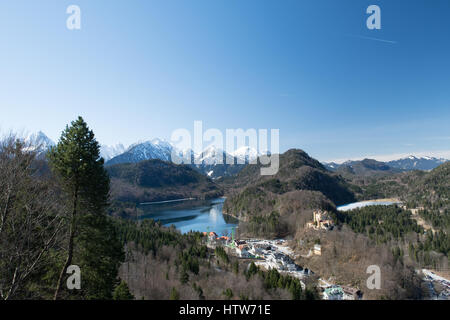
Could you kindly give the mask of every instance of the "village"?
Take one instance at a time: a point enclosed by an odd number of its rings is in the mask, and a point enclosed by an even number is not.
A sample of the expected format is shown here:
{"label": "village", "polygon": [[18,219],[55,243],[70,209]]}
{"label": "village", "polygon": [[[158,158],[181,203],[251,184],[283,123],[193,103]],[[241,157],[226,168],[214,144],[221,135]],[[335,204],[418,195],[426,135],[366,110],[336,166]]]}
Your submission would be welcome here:
{"label": "village", "polygon": [[[450,281],[447,279],[436,274],[430,270],[424,269],[419,271],[424,275],[424,281],[428,284],[430,291],[430,298],[433,300],[450,300]],[[437,287],[440,287],[440,290],[437,290]]]}
{"label": "village", "polygon": [[[282,274],[286,274],[299,279],[303,290],[305,286],[304,280],[308,277],[313,276],[314,272],[295,263],[297,256],[294,252],[288,245],[288,241],[281,239],[270,240],[264,239],[234,239],[234,231],[231,237],[227,236],[219,236],[214,232],[203,232],[207,239],[206,243],[209,248],[214,249],[218,246],[224,247],[227,253],[241,259],[246,259],[265,270],[275,269]],[[327,300],[357,300],[362,298],[361,290],[355,288],[334,284],[319,278],[318,282],[321,293],[322,299]],[[312,228],[316,230],[332,230],[334,225],[330,215],[325,211],[318,210],[313,213],[313,222],[307,223],[307,228]],[[315,244],[308,256],[315,255],[321,255],[321,248],[320,244]]]}

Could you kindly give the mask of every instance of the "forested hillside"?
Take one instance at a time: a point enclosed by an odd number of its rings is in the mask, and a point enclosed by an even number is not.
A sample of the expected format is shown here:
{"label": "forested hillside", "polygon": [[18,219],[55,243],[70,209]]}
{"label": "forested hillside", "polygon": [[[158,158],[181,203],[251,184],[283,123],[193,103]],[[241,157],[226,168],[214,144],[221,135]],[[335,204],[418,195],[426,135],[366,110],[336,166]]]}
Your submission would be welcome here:
{"label": "forested hillside", "polygon": [[[360,199],[371,199],[397,197],[401,199],[406,206],[370,206],[337,214],[338,227],[332,232],[317,232],[300,229],[295,237],[303,243],[310,241],[321,242],[323,253],[320,258],[303,259],[299,261],[324,275],[334,275],[344,283],[354,281],[363,285],[364,267],[370,264],[379,265],[386,276],[390,278],[383,285],[384,290],[373,296],[374,292],[365,292],[372,298],[380,298],[380,293],[391,299],[406,298],[419,299],[426,295],[427,289],[415,275],[414,269],[427,268],[440,271],[448,270],[450,247],[449,226],[449,200],[450,180],[449,171],[450,165],[446,163],[429,172],[413,171],[376,177],[361,177],[355,176],[347,181]],[[301,245],[300,252],[305,252]]]}
{"label": "forested hillside", "polygon": [[339,175],[329,172],[316,160],[310,157],[302,150],[292,149],[280,156],[280,165],[278,173],[272,176],[260,176],[260,165],[249,165],[240,172],[235,178],[224,181],[227,192],[227,199],[224,205],[224,211],[239,218],[244,221],[241,231],[253,234],[272,236],[279,236],[294,233],[296,228],[310,217],[313,209],[321,208],[333,210],[336,205],[353,202],[355,198],[348,185]]}
{"label": "forested hillside", "polygon": [[[144,202],[160,201],[187,198],[208,199],[220,197],[223,193],[220,187],[208,178],[187,165],[178,165],[160,160],[155,159],[153,160],[148,160],[137,163],[128,163],[112,165],[106,168],[111,178],[111,194],[112,200],[116,208],[122,207],[123,208],[129,207],[134,208],[136,204]],[[121,210],[126,213],[126,208]]]}
{"label": "forested hillside", "polygon": [[381,177],[366,177],[354,176],[347,180],[358,199],[362,200],[382,198],[398,198],[404,202],[409,209],[417,209],[419,215],[432,224],[434,228],[448,231],[450,226],[450,163],[447,162],[429,172],[421,171],[412,171],[399,173]]}
{"label": "forested hillside", "polygon": [[174,300],[183,299],[201,300],[208,299],[237,299],[241,300],[256,299],[288,299],[301,300],[318,298],[314,280],[309,281],[307,288],[303,291],[298,279],[289,276],[281,275],[275,270],[267,272],[261,270],[252,263],[248,269],[248,263],[227,254],[223,247],[218,247],[214,250],[208,249],[205,244],[206,240],[201,233],[190,233],[182,235],[173,228],[166,228],[151,220],[145,220],[139,223],[117,219],[115,225],[119,237],[126,249],[126,260],[120,270],[120,277],[126,280],[134,296],[138,299],[170,299]]}

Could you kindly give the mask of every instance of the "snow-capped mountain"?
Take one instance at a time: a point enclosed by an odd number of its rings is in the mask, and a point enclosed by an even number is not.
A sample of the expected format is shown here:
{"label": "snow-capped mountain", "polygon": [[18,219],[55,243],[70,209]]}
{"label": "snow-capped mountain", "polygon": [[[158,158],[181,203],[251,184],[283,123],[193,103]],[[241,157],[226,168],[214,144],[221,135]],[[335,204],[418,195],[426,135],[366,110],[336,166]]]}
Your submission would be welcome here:
{"label": "snow-capped mountain", "polygon": [[125,152],[126,150],[125,146],[122,144],[116,144],[115,146],[111,146],[103,145],[100,147],[100,153],[101,157],[103,157],[105,161],[107,161]]}
{"label": "snow-capped mountain", "polygon": [[[381,162],[373,160],[370,160],[378,166],[377,170],[381,169],[386,171],[390,168],[393,170],[401,170],[405,171],[416,170],[431,170],[448,161],[447,159],[431,157],[423,156],[425,157],[417,157],[413,155],[399,159],[386,162]],[[323,163],[326,168],[331,171],[336,171],[343,167],[352,167],[357,164],[370,161],[367,159],[360,161],[351,161],[351,160],[344,162],[341,164],[333,162]]]}
{"label": "snow-capped mountain", "polygon": [[210,145],[199,155],[195,155],[195,161],[194,168],[213,179],[219,178],[236,174],[248,164],[259,156],[258,152],[254,149],[246,146],[236,149],[234,152],[228,153],[219,148],[215,147],[214,145]]}
{"label": "snow-capped mountain", "polygon": [[236,162],[235,158],[221,149],[213,145],[210,145],[200,154],[194,156],[195,161],[193,167],[198,171],[204,174],[213,179],[215,179],[226,176],[232,175],[238,172],[242,169],[244,165],[235,164]]}
{"label": "snow-capped mountain", "polygon": [[111,165],[122,163],[135,163],[146,160],[155,159],[159,159],[165,161],[173,161],[172,156],[174,153],[180,162],[181,158],[187,154],[191,154],[191,161],[183,163],[192,165],[198,171],[214,179],[219,177],[226,176],[237,173],[247,164],[258,157],[258,152],[254,149],[247,147],[243,147],[238,149],[231,154],[229,154],[213,145],[206,147],[202,153],[196,154],[191,150],[180,151],[169,142],[161,139],[152,139],[154,140],[138,143],[133,145],[123,152],[109,159],[106,164]]}
{"label": "snow-capped mountain", "polygon": [[228,159],[232,159],[232,157],[224,151],[220,149],[213,145],[209,145],[201,154],[194,156],[195,160],[195,164],[210,165],[223,164],[227,161],[227,157]]}
{"label": "snow-capped mountain", "polygon": [[390,167],[405,170],[431,170],[448,161],[447,159],[431,157],[421,157],[419,158],[412,155],[411,156],[400,159],[387,162]]}
{"label": "snow-capped mountain", "polygon": [[256,149],[246,146],[244,146],[237,149],[233,152],[230,154],[241,162],[238,163],[248,163],[254,160],[260,155]]}
{"label": "snow-capped mountain", "polygon": [[39,132],[31,134],[29,136],[25,138],[25,141],[32,144],[34,148],[42,152],[45,152],[55,145],[55,142],[52,140],[46,135],[41,131],[37,131]]}
{"label": "snow-capped mountain", "polygon": [[323,163],[322,163],[325,167],[326,168],[331,171],[335,171],[342,165],[334,162],[328,162],[330,163],[325,162]]}
{"label": "snow-capped mountain", "polygon": [[260,154],[254,149],[246,146],[239,148],[232,152],[228,153],[223,150],[218,148],[213,145],[209,145],[200,155],[195,155],[196,163],[197,164],[213,165],[218,164],[232,164],[234,163],[247,164],[251,161],[256,159]]}
{"label": "snow-capped mountain", "polygon": [[145,160],[155,159],[159,159],[165,161],[170,161],[172,152],[174,148],[172,144],[164,140],[160,139],[153,139],[153,140],[137,143],[131,146],[124,152],[114,157],[107,162],[108,165],[116,164],[121,163],[136,163]]}

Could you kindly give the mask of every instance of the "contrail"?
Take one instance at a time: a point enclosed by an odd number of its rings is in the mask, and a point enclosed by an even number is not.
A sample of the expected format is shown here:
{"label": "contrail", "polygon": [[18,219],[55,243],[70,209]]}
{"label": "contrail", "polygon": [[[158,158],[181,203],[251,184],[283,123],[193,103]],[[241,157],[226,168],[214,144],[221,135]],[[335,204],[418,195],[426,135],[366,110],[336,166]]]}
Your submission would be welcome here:
{"label": "contrail", "polygon": [[398,42],[396,41],[394,41],[382,39],[370,37],[363,36],[357,35],[348,35],[346,36],[353,37],[364,39],[376,41],[388,43],[395,44]]}

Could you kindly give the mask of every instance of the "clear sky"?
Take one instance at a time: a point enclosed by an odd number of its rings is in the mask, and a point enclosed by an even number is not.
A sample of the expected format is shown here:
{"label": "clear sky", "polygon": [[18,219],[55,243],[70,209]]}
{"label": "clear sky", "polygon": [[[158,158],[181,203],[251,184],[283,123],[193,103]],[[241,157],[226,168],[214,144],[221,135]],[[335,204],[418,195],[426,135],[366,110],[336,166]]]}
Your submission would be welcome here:
{"label": "clear sky", "polygon": [[[67,123],[81,114],[93,129],[101,144],[132,143],[157,137],[169,139],[173,130],[180,128],[193,129],[193,120],[202,120],[205,128],[280,129],[280,145],[282,151],[292,147],[301,148],[319,160],[347,159],[373,155],[411,154],[450,155],[450,0],[389,1],[363,0],[140,0],[69,0],[9,0],[0,2],[0,129],[33,132],[40,129],[55,141]],[[371,3],[381,7],[381,30],[368,30],[366,9]],[[81,30],[68,30],[66,8],[73,3],[81,8]]]}

